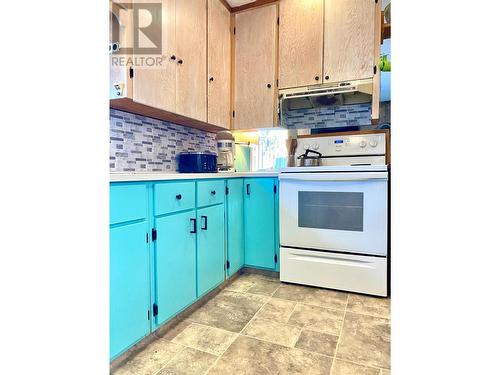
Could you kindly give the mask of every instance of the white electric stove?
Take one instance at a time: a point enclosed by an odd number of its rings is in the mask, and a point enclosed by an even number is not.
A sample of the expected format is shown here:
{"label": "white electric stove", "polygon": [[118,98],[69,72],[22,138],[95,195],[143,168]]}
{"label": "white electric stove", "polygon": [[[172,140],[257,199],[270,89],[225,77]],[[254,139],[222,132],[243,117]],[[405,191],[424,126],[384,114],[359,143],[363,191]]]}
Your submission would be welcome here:
{"label": "white electric stove", "polygon": [[386,146],[385,133],[372,133],[349,135],[324,135],[298,139],[296,157],[308,149],[321,153],[321,166],[285,168],[280,175],[280,277],[282,281],[382,296],[388,296],[388,261],[388,167],[386,163]]}

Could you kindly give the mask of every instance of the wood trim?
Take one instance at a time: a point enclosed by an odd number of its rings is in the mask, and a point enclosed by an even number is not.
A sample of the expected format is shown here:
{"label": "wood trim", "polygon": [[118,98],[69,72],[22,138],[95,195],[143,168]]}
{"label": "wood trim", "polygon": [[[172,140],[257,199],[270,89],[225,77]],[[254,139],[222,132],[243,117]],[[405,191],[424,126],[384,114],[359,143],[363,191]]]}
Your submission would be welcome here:
{"label": "wood trim", "polygon": [[230,93],[231,98],[230,101],[230,130],[234,130],[234,121],[233,112],[235,108],[235,36],[234,32],[235,26],[235,17],[234,13],[231,13],[230,31],[231,37],[231,67],[230,80],[231,84]]}
{"label": "wood trim", "polygon": [[257,0],[253,2],[236,7],[230,9],[234,13],[239,12],[253,8],[271,4],[272,3],[277,3],[280,1],[276,0]]}
{"label": "wood trim", "polygon": [[116,99],[110,100],[110,108],[111,108],[156,119],[165,121],[209,132],[215,133],[222,130],[228,130],[225,128],[221,127],[170,112],[155,108],[136,102],[129,98],[122,98],[120,99]]}
{"label": "wood trim", "polygon": [[226,0],[219,0],[224,6],[228,11],[232,12],[232,8]]}
{"label": "wood trim", "polygon": [[380,56],[381,34],[381,23],[382,19],[379,16],[381,12],[379,3],[375,3],[374,26],[374,66],[376,66],[376,72],[373,77],[372,107],[372,123],[378,123],[380,115],[380,81],[381,75],[379,65]]}
{"label": "wood trim", "polygon": [[391,131],[388,129],[371,129],[369,130],[364,130],[352,131],[340,132],[322,133],[318,134],[300,135],[296,138],[316,138],[320,137],[337,136],[356,135],[367,134],[375,134],[388,133]]}
{"label": "wood trim", "polygon": [[325,133],[309,135],[301,135],[296,138],[315,138],[319,137],[338,136],[356,135],[371,134],[380,134],[385,133],[386,147],[386,164],[390,165],[391,160],[391,156],[390,149],[391,151],[390,143],[391,139],[390,134],[390,129],[374,129],[370,130],[363,130],[357,131],[339,132]]}
{"label": "wood trim", "polygon": [[278,83],[279,79],[279,0],[276,4],[276,18],[275,41],[275,64],[274,75],[275,75],[273,83],[272,82],[273,88],[273,99],[274,103],[273,108],[274,113],[273,120],[273,127],[280,127],[279,120],[278,110],[279,106],[278,103],[279,87]]}
{"label": "wood trim", "polygon": [[381,38],[382,42],[383,40],[391,38],[391,24],[384,21],[385,20],[385,16],[383,11],[381,11]]}

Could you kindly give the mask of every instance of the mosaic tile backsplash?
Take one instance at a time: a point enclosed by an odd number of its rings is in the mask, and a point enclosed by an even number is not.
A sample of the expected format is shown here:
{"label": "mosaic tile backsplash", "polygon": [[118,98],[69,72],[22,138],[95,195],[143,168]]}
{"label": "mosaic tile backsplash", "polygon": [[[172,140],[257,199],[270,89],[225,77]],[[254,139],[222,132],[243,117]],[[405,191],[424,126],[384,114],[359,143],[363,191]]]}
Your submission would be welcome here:
{"label": "mosaic tile backsplash", "polygon": [[110,108],[110,172],[149,172],[153,171],[164,172],[173,172],[177,171],[176,155],[183,151],[205,151],[216,152],[216,145],[215,134],[167,122],[116,110]]}
{"label": "mosaic tile backsplash", "polygon": [[284,119],[284,127],[290,129],[319,128],[329,128],[355,126],[366,126],[371,125],[371,102],[364,104],[358,104],[339,106],[332,106],[309,109],[301,109],[283,113]]}

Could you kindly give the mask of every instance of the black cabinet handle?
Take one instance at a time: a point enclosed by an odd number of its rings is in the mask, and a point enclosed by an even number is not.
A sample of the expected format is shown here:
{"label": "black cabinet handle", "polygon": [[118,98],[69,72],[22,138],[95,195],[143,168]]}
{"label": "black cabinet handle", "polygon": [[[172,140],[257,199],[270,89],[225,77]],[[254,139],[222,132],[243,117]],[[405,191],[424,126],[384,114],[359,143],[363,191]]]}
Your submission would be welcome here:
{"label": "black cabinet handle", "polygon": [[315,76],[315,80],[318,81],[319,81],[319,76]]}
{"label": "black cabinet handle", "polygon": [[210,77],[209,80],[211,82],[215,81],[214,80],[214,77]]}
{"label": "black cabinet handle", "polygon": [[216,195],[216,191],[214,189],[212,192],[211,190],[211,195]]}
{"label": "black cabinet handle", "polygon": [[183,64],[183,60],[181,58],[179,61],[178,59],[178,64]]}
{"label": "black cabinet handle", "polygon": [[325,75],[325,80],[329,80],[330,77],[327,75],[326,77]]}
{"label": "black cabinet handle", "polygon": [[267,88],[271,88],[272,85],[269,83],[267,84]]}
{"label": "black cabinet handle", "polygon": [[250,184],[246,184],[246,194],[249,195],[250,195]]}
{"label": "black cabinet handle", "polygon": [[176,60],[176,56],[174,55],[173,55],[169,58],[172,60]]}
{"label": "black cabinet handle", "polygon": [[[202,221],[202,225],[201,229],[203,230],[207,230],[208,226],[208,221],[207,216],[201,216]],[[204,219],[204,224],[203,222]]]}
{"label": "black cabinet handle", "polygon": [[197,227],[196,218],[190,218],[190,220],[193,224],[193,229],[189,232],[192,233],[196,233],[197,231]]}
{"label": "black cabinet handle", "polygon": [[178,200],[182,199],[182,195],[181,194],[177,194],[176,197],[177,201]]}

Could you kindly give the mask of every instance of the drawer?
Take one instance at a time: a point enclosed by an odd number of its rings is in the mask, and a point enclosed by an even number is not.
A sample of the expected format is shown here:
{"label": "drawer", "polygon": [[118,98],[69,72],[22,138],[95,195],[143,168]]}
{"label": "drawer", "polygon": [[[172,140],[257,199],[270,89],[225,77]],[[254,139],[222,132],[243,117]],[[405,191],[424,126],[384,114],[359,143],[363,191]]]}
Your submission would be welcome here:
{"label": "drawer", "polygon": [[179,211],[191,209],[195,209],[195,181],[190,182],[174,182],[158,183],[154,185],[154,214],[156,216]]}
{"label": "drawer", "polygon": [[222,179],[218,180],[200,181],[197,182],[197,206],[199,207],[211,205],[221,203],[223,203],[224,199],[225,187],[225,181]]}
{"label": "drawer", "polygon": [[112,183],[110,186],[110,224],[120,223],[134,220],[145,219],[147,216],[148,201],[147,196],[147,189],[145,184]]}
{"label": "drawer", "polygon": [[281,247],[280,252],[280,280],[286,282],[361,293],[387,297],[387,259],[383,257],[365,256],[318,251],[312,251],[300,249]]}

